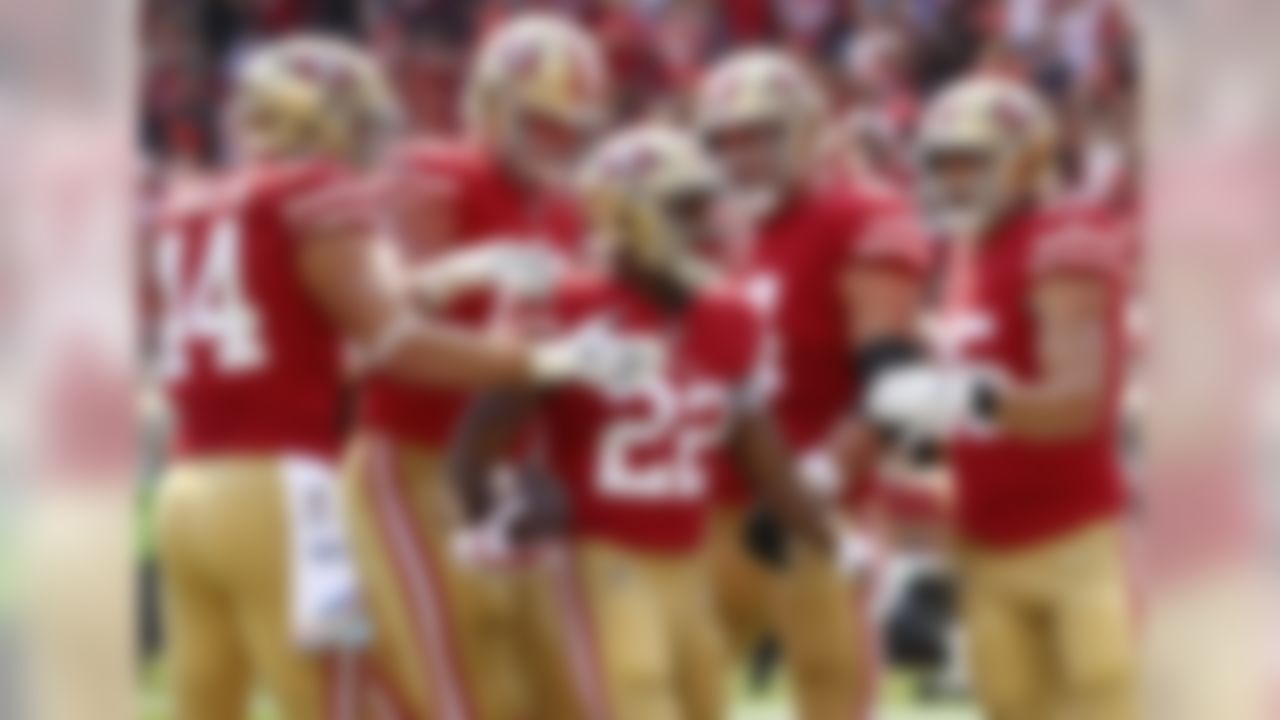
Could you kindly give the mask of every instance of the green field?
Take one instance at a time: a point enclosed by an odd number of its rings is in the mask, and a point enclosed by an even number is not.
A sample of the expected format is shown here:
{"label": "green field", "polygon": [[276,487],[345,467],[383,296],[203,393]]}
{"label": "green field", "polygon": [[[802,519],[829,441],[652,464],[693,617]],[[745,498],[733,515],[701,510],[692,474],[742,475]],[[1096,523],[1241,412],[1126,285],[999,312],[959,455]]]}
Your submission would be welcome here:
{"label": "green field", "polygon": [[[910,702],[904,682],[890,680],[882,690],[886,702],[876,716],[876,720],[978,720],[979,714],[965,705],[951,704],[923,706]],[[760,696],[739,689],[730,720],[791,720],[786,705],[785,689],[778,687]],[[141,720],[171,720],[162,674],[155,669],[145,675]],[[266,699],[257,702],[253,720],[278,720]]]}

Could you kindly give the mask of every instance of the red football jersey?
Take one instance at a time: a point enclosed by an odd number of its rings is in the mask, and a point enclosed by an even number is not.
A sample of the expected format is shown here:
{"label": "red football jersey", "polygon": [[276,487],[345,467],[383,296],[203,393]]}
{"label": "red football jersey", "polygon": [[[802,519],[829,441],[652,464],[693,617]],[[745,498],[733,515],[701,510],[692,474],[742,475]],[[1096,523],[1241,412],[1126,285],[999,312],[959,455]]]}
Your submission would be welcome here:
{"label": "red football jersey", "polygon": [[[857,263],[878,263],[923,276],[929,260],[929,245],[904,202],[892,195],[867,193],[842,183],[825,185],[797,197],[764,225],[753,242],[738,278],[742,291],[764,319],[769,331],[765,346],[772,372],[773,411],[791,448],[800,454],[823,440],[841,416],[850,412],[859,388],[853,370],[849,313],[839,287],[843,274]],[[740,504],[749,498],[748,486],[730,472],[717,484],[721,500]]]}
{"label": "red football jersey", "polygon": [[571,528],[575,536],[599,538],[654,551],[679,552],[695,547],[702,538],[710,496],[709,463],[724,444],[736,403],[749,401],[761,348],[761,330],[756,313],[736,296],[717,292],[705,293],[677,317],[613,280],[581,277],[566,284],[552,303],[557,326],[568,328],[607,318],[619,332],[631,338],[650,338],[663,345],[666,363],[661,376],[636,388],[614,393],[584,386],[570,386],[549,394],[539,427],[552,471],[565,483],[571,504]]}
{"label": "red football jersey", "polygon": [[156,290],[158,362],[176,418],[175,450],[180,457],[231,452],[309,451],[328,455],[336,453],[341,438],[340,413],[344,371],[342,336],[302,284],[296,257],[302,223],[369,222],[371,207],[366,185],[334,166],[315,163],[263,166],[234,173],[195,187],[176,188],[158,215],[149,260],[149,277]]}
{"label": "red football jersey", "polygon": [[[406,226],[401,239],[411,260],[418,260],[491,241],[542,243],[571,255],[576,251],[580,224],[574,206],[564,198],[537,192],[520,184],[501,168],[493,156],[473,146],[429,142],[409,147],[400,158],[394,181],[399,201],[410,205],[410,215],[431,227]],[[361,422],[401,439],[436,447],[447,447],[468,397],[466,393],[445,389],[414,386],[376,375],[369,379],[361,396]],[[477,291],[455,299],[444,311],[445,316],[458,325],[481,328],[494,319],[495,303],[491,293]]]}
{"label": "red football jersey", "polygon": [[1118,406],[1123,377],[1125,264],[1132,254],[1127,240],[1097,221],[1048,211],[1019,215],[983,241],[970,263],[961,263],[957,254],[949,253],[944,285],[945,303],[943,318],[954,353],[968,360],[996,365],[1020,381],[1035,382],[1041,373],[1038,363],[1038,322],[1030,307],[1035,285],[1045,273],[1078,273],[1099,278],[1110,288],[1108,327],[1105,346],[1109,399],[1104,421],[1086,437],[1058,443],[965,435],[953,444],[951,459],[957,486],[958,526],[963,536],[992,545],[1018,545],[1048,538],[1117,512],[1124,502],[1125,486],[1120,465]]}

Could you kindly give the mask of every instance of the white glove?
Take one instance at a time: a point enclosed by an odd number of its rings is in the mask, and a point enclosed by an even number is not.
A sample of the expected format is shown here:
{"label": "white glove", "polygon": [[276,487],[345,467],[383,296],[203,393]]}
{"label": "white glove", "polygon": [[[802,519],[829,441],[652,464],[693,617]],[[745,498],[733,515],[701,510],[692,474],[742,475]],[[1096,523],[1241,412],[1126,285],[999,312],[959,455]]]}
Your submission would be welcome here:
{"label": "white glove", "polygon": [[539,382],[546,384],[578,382],[596,387],[606,392],[628,392],[656,376],[665,361],[665,353],[660,343],[652,339],[630,339],[616,332],[606,319],[589,323],[563,337],[548,341],[536,348],[533,355],[534,373]]}
{"label": "white glove", "polygon": [[506,297],[517,299],[531,299],[547,296],[567,269],[567,263],[560,253],[543,245],[518,241],[488,242],[475,248],[453,252],[418,269],[413,278],[414,287],[419,296],[436,305],[447,303],[455,296],[468,291],[484,288],[493,290]]}
{"label": "white glove", "polygon": [[901,435],[905,439],[921,441],[945,439],[961,430],[990,431],[990,419],[984,416],[983,395],[994,392],[998,384],[993,374],[970,367],[919,364],[888,371],[874,382],[868,393],[866,411],[870,420]]}
{"label": "white glove", "polygon": [[492,519],[488,519],[482,522],[471,525],[455,532],[451,539],[452,551],[457,562],[464,567],[478,568],[510,567],[520,564],[516,544],[511,536],[511,528]]}
{"label": "white glove", "polygon": [[855,579],[861,579],[875,571],[882,555],[882,550],[878,539],[869,533],[845,529],[837,530],[837,542],[835,560],[838,569],[842,576]]}
{"label": "white glove", "polygon": [[803,454],[796,462],[796,474],[807,491],[817,498],[831,500],[838,497],[842,491],[845,483],[845,474],[836,459],[826,448],[820,447]]}

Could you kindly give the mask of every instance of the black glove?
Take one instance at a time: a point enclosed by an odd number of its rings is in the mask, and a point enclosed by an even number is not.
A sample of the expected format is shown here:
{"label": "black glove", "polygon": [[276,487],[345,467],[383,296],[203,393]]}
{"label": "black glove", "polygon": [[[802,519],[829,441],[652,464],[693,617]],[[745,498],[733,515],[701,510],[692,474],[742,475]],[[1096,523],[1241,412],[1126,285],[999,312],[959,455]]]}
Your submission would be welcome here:
{"label": "black glove", "polygon": [[790,537],[782,524],[770,511],[760,508],[755,508],[749,514],[742,529],[742,540],[749,553],[767,567],[777,569],[787,566]]}

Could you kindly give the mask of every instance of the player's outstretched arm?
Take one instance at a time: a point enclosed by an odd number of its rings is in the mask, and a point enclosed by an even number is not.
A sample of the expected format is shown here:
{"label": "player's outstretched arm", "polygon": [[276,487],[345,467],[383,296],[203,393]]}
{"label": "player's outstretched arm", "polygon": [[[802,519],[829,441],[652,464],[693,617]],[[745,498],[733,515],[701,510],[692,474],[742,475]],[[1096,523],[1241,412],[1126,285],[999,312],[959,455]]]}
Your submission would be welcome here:
{"label": "player's outstretched arm", "polygon": [[1071,252],[1045,253],[1029,299],[1031,311],[1035,313],[1037,374],[1031,379],[1014,378],[1003,368],[985,365],[920,363],[888,373],[871,389],[867,412],[884,426],[921,438],[947,437],[963,426],[1036,442],[1071,440],[1097,431],[1106,414],[1119,352],[1115,314],[1121,278],[1106,260],[1106,253],[1066,246]]}
{"label": "player's outstretched arm", "polygon": [[331,229],[311,235],[298,254],[303,281],[327,313],[364,350],[366,364],[408,382],[474,388],[543,386],[577,379],[600,380],[627,373],[641,351],[605,332],[591,328],[539,342],[495,337],[454,328],[415,309],[406,288],[378,255],[380,243],[359,230]]}
{"label": "player's outstretched arm", "polygon": [[416,301],[431,310],[445,305],[461,295],[480,290],[493,292],[504,298],[519,300],[542,298],[549,294],[566,269],[566,261],[553,249],[532,243],[510,240],[489,242],[476,247],[457,250],[414,269],[409,279],[410,291]]}
{"label": "player's outstretched arm", "polygon": [[314,233],[299,251],[301,276],[311,292],[336,323],[367,353],[368,359],[386,373],[408,381],[471,387],[529,384],[534,374],[529,352],[518,343],[449,328],[414,311],[402,289],[378,258],[378,242],[357,229],[334,229]]}
{"label": "player's outstretched arm", "polygon": [[[903,364],[918,361],[923,355],[923,345],[918,336],[923,302],[923,283],[918,270],[904,271],[904,263],[854,263],[841,277],[840,291],[851,358],[851,371],[863,388],[869,387],[878,375]],[[807,474],[812,478],[830,477],[834,485],[846,477],[866,477],[865,470],[875,465],[885,448],[880,432],[861,414],[859,398],[854,398],[855,411],[844,416],[832,430],[820,458],[809,459],[815,471]],[[829,494],[836,495],[839,487],[832,489]],[[830,465],[824,470],[818,462]]]}
{"label": "player's outstretched arm", "polygon": [[779,432],[770,417],[764,411],[753,409],[739,414],[730,435],[729,446],[732,457],[740,470],[752,484],[757,494],[787,526],[816,546],[828,551],[834,551],[836,543],[835,535],[818,503],[799,477]]}

